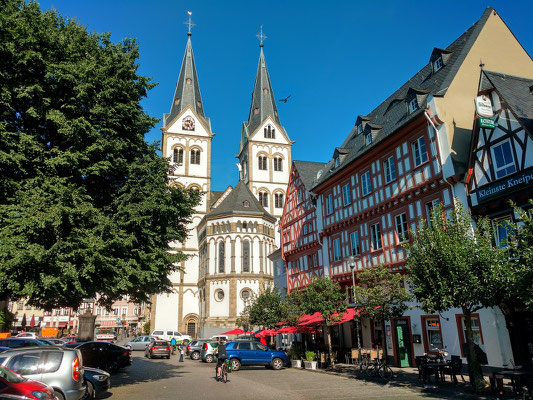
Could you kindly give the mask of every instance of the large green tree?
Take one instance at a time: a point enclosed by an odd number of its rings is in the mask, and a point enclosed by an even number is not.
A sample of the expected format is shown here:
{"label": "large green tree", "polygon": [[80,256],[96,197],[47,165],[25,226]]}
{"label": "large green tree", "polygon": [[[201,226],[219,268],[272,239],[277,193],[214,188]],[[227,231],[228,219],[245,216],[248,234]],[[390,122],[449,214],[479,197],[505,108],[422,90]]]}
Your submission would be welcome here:
{"label": "large green tree", "polygon": [[145,114],[139,103],[154,85],[149,78],[137,74],[139,51],[134,40],[126,39],[118,43],[111,42],[109,34],[89,33],[85,27],[52,11],[42,12],[37,3],[18,0],[3,0],[0,15],[0,298],[28,298],[30,303],[49,309],[56,306],[78,306],[84,298],[102,294],[101,303],[107,305],[127,294],[134,301],[147,301],[152,294],[168,290],[172,285],[167,277],[186,256],[178,252],[169,252],[169,242],[185,240],[187,233],[186,225],[200,194],[170,186],[168,180],[169,163],[157,155],[157,146],[145,143],[144,136],[157,120]]}
{"label": "large green tree", "polygon": [[491,223],[484,218],[474,222],[457,201],[454,210],[447,215],[440,205],[432,216],[429,225],[425,221],[421,222],[412,244],[406,246],[408,251],[408,271],[414,295],[421,304],[423,309],[429,312],[443,312],[452,308],[460,308],[463,312],[465,321],[467,350],[470,374],[474,387],[478,390],[484,386],[480,365],[473,347],[472,314],[481,308],[497,306],[504,297],[502,283],[509,271],[505,266],[508,252],[493,245]]}
{"label": "large green tree", "polygon": [[268,287],[257,296],[253,299],[252,303],[246,311],[249,319],[249,324],[253,326],[260,326],[269,329],[275,328],[278,324],[284,320],[284,309],[282,305],[283,301],[283,297],[277,289],[273,287]]}
{"label": "large green tree", "polygon": [[361,271],[357,274],[359,283],[354,289],[355,299],[355,303],[364,315],[372,320],[378,321],[382,327],[383,331],[383,339],[384,363],[387,363],[387,353],[385,322],[392,318],[402,316],[407,307],[406,302],[413,298],[402,284],[404,277],[398,273],[392,273],[389,268],[383,265],[380,265],[374,268],[368,268]]}
{"label": "large green tree", "polygon": [[324,277],[320,277],[314,279],[310,285],[302,292],[300,302],[300,310],[307,314],[312,314],[319,311],[324,319],[326,327],[327,342],[329,353],[333,355],[331,337],[331,327],[340,321],[342,315],[346,310],[347,306],[346,299],[346,292],[342,290],[340,286],[333,282],[328,278]]}

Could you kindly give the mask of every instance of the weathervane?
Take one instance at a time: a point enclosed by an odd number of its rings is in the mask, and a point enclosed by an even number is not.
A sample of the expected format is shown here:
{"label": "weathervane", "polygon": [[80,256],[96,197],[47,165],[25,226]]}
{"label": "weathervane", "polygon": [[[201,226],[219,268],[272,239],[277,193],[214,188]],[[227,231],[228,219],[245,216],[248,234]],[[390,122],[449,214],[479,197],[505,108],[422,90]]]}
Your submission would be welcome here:
{"label": "weathervane", "polygon": [[191,11],[187,11],[189,17],[188,21],[184,22],[184,24],[188,26],[188,36],[191,36],[191,28],[197,24],[194,24],[191,19],[192,13]]}
{"label": "weathervane", "polygon": [[263,42],[267,37],[267,36],[263,34],[263,25],[261,25],[261,28],[260,33],[256,35],[259,38],[260,42],[260,47],[263,47]]}

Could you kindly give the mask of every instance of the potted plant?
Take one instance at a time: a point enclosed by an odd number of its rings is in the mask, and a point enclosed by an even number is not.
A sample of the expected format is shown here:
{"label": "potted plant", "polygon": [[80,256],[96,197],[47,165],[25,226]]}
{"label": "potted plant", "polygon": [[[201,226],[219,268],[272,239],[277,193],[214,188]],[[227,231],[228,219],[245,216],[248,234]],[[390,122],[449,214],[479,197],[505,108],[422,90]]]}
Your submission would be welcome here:
{"label": "potted plant", "polygon": [[290,359],[291,357],[291,366],[294,367],[298,368],[302,368],[302,363],[301,356],[302,352],[300,346],[296,341],[291,347],[289,351]]}
{"label": "potted plant", "polygon": [[317,361],[315,361],[316,357],[316,353],[312,351],[306,351],[305,353],[305,357],[304,364],[306,369],[317,369]]}

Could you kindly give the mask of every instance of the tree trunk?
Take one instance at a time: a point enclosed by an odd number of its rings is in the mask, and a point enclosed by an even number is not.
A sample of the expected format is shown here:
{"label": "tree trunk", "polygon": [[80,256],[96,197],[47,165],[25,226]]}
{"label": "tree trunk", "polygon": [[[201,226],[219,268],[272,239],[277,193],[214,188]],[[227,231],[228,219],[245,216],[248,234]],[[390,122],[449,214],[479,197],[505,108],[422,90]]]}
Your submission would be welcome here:
{"label": "tree trunk", "polygon": [[331,366],[334,367],[334,360],[332,348],[331,335],[331,328],[327,326],[326,327],[327,338],[328,344],[328,348],[331,362]]}
{"label": "tree trunk", "polygon": [[468,357],[467,357],[469,373],[471,379],[471,383],[474,388],[477,393],[487,385],[483,378],[482,372],[481,365],[477,358],[474,346],[472,326],[472,320],[471,311],[467,309],[463,308],[463,310],[465,321],[466,334],[467,350]]}
{"label": "tree trunk", "polygon": [[383,337],[382,342],[383,358],[383,362],[386,366],[387,364],[387,360],[388,356],[387,351],[387,340],[386,331],[385,320],[382,320]]}

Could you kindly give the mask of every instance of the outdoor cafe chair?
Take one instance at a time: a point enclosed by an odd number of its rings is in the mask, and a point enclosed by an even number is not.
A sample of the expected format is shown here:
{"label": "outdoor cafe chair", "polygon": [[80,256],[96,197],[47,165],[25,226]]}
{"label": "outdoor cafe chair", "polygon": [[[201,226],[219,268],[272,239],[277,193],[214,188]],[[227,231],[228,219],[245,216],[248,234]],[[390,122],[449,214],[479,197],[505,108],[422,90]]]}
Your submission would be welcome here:
{"label": "outdoor cafe chair", "polygon": [[449,366],[445,366],[443,370],[445,376],[446,375],[450,375],[450,377],[456,385],[458,383],[457,376],[458,375],[460,375],[464,383],[465,381],[464,377],[462,374],[462,360],[460,356],[451,355],[451,363]]}

